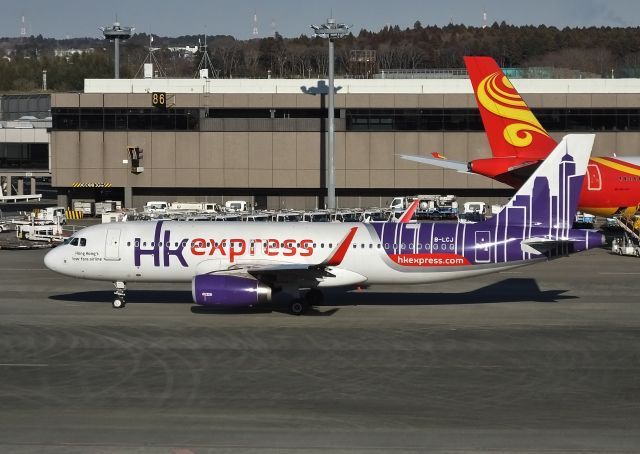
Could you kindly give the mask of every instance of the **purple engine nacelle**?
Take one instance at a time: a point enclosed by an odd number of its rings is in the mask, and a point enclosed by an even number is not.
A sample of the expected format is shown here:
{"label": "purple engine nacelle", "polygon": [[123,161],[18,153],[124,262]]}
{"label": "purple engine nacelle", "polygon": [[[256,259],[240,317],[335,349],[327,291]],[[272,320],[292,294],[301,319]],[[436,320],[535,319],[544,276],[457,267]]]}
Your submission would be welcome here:
{"label": "purple engine nacelle", "polygon": [[192,281],[192,295],[195,303],[206,306],[213,306],[221,308],[231,308],[250,307],[260,303],[270,302],[271,298],[271,288],[255,279],[250,277],[244,277],[235,275],[221,274],[206,274],[195,276]]}

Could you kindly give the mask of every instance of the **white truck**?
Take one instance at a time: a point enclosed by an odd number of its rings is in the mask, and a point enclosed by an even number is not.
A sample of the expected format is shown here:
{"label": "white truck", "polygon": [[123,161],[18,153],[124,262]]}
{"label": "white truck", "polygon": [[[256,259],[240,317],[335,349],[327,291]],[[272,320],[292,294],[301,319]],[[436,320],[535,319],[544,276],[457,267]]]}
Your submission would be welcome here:
{"label": "white truck", "polygon": [[458,212],[458,203],[455,195],[418,195],[406,197],[395,197],[390,204],[389,208],[394,212],[403,211],[417,198],[421,201],[415,214],[415,219],[456,219]]}
{"label": "white truck", "polygon": [[463,212],[459,216],[459,222],[464,224],[471,223],[475,223],[483,221],[486,219],[487,210],[487,206],[485,202],[479,202],[471,201],[463,203]]}
{"label": "white truck", "polygon": [[225,202],[225,207],[226,211],[235,212],[243,211],[247,211],[247,207],[248,205],[246,201],[238,200],[231,200]]}
{"label": "white truck", "polygon": [[35,212],[33,216],[35,222],[41,224],[66,224],[66,211],[65,207],[57,206],[59,207],[48,207]]}
{"label": "white truck", "polygon": [[166,214],[169,207],[168,202],[164,201],[148,201],[144,207],[144,212],[148,213],[159,214]]}
{"label": "white truck", "polygon": [[627,235],[614,239],[612,243],[612,253],[620,255],[635,256],[640,256],[640,246],[636,245]]}
{"label": "white truck", "polygon": [[184,211],[182,212],[191,211],[195,211],[203,213],[217,213],[221,211],[220,207],[218,204],[211,202],[174,202],[169,204],[168,210],[173,211]]}

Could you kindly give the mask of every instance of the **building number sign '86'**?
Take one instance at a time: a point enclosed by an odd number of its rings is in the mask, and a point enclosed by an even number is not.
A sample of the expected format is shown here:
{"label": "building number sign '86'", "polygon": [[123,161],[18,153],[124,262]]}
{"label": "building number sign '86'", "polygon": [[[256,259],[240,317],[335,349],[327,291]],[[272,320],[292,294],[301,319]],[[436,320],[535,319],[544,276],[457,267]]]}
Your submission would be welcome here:
{"label": "building number sign '86'", "polygon": [[162,92],[153,92],[151,95],[152,106],[154,107],[161,108],[166,108],[166,104],[167,102],[166,97],[166,93]]}

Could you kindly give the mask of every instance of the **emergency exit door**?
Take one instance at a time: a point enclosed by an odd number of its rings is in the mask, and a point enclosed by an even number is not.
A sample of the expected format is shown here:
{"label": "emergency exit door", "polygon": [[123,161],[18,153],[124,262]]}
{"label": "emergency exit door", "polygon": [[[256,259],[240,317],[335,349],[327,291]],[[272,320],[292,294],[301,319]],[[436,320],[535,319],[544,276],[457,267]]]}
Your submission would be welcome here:
{"label": "emergency exit door", "polygon": [[489,263],[491,259],[491,251],[490,247],[491,233],[490,231],[476,231],[475,234],[475,263]]}

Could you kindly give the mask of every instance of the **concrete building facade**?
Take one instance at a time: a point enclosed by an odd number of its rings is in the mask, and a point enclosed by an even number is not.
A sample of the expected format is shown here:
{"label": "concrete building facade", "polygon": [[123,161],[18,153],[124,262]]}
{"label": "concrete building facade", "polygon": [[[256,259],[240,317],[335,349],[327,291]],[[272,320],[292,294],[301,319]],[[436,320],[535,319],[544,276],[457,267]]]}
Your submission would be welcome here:
{"label": "concrete building facade", "polygon": [[[241,198],[255,203],[259,208],[311,208],[322,206],[325,190],[326,83],[315,80],[193,80],[145,79],[137,80],[86,80],[84,93],[52,94],[51,165],[54,186],[60,191],[62,202],[69,203],[75,198],[122,198],[128,206],[140,207],[148,200],[196,200],[221,201]],[[395,195],[422,193],[438,193],[493,200],[509,196],[511,189],[492,180],[405,161],[397,155],[443,153],[450,159],[464,161],[491,156],[470,84],[467,80],[336,80],[336,182],[338,206],[383,206]],[[513,82],[544,125],[557,139],[568,132],[597,131],[595,155],[640,155],[640,80],[582,80],[517,80]],[[134,175],[127,146],[139,147],[143,153],[140,164],[145,170]],[[166,108],[152,107],[152,93],[166,93]]]}
{"label": "concrete building facade", "polygon": [[38,192],[36,180],[49,179],[51,175],[50,166],[49,134],[47,129],[51,128],[50,97],[46,94],[25,94],[21,95],[0,95],[0,195],[9,196],[13,195],[34,194]]}

